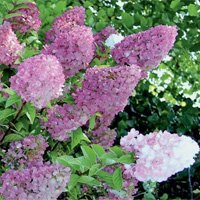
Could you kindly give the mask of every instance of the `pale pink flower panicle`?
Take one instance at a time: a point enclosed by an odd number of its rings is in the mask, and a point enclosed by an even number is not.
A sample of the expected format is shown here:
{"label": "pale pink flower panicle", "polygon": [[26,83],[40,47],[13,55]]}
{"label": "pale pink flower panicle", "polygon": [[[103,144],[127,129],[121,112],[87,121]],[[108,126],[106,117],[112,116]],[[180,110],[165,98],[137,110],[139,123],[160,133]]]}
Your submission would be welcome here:
{"label": "pale pink flower panicle", "polygon": [[21,45],[20,44],[14,32],[13,31],[9,22],[4,22],[4,24],[2,25],[0,25],[0,64],[10,65],[14,63],[19,57],[19,55],[22,51],[23,50],[23,46]]}
{"label": "pale pink flower panicle", "polygon": [[171,176],[178,172],[182,171],[182,170],[191,166],[195,162],[194,157],[199,151],[199,147],[197,143],[189,137],[184,135],[180,136],[176,134],[172,134],[166,131],[162,132],[154,132],[147,135],[143,135],[138,133],[134,128],[128,135],[122,138],[120,143],[124,150],[131,151],[135,151],[137,158],[135,166],[135,170],[134,174],[136,178],[140,181],[155,181],[160,182],[165,181]]}
{"label": "pale pink flower panicle", "polygon": [[58,61],[55,56],[50,55],[46,55],[40,54],[27,59],[23,63],[19,65],[17,74],[10,78],[11,88],[15,90],[17,94],[21,96],[24,101],[28,102],[32,102],[36,107],[40,109],[46,107],[48,102],[54,99],[59,97],[62,93],[62,89],[64,85],[65,80],[62,67]]}

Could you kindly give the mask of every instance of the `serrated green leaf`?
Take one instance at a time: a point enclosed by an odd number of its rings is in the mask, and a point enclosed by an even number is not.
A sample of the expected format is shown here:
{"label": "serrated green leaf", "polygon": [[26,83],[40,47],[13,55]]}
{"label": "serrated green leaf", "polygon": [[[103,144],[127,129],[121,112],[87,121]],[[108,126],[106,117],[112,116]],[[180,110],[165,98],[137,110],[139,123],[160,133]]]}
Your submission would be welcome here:
{"label": "serrated green leaf", "polygon": [[101,184],[99,181],[92,177],[88,176],[81,176],[78,181],[78,182],[92,186],[100,186]]}
{"label": "serrated green leaf", "polygon": [[90,147],[86,146],[81,146],[81,149],[83,153],[84,157],[88,158],[90,161],[91,165],[95,164],[96,162],[96,154],[95,153]]}
{"label": "serrated green leaf", "polygon": [[198,11],[200,8],[200,6],[192,4],[191,3],[188,7],[188,11],[191,17],[192,16],[198,16],[199,15]]}
{"label": "serrated green leaf", "polygon": [[89,131],[93,130],[95,126],[96,116],[96,114],[92,116],[89,121]]}
{"label": "serrated green leaf", "polygon": [[30,103],[28,103],[24,106],[23,110],[28,118],[31,124],[33,124],[36,116],[36,110],[34,106]]}
{"label": "serrated green leaf", "polygon": [[92,176],[97,174],[101,169],[101,165],[100,164],[96,164],[92,166],[89,170],[89,176]]}
{"label": "serrated green leaf", "polygon": [[128,13],[122,13],[122,21],[125,26],[129,28],[131,28],[133,26],[134,22],[134,17],[132,16]]}
{"label": "serrated green leaf", "polygon": [[8,134],[10,135],[6,135],[3,141],[3,143],[6,143],[16,141],[18,141],[24,138],[20,135],[16,134]]}
{"label": "serrated green leaf", "polygon": [[173,0],[170,5],[170,8],[174,10],[177,10],[180,4],[180,0]]}
{"label": "serrated green leaf", "polygon": [[8,117],[16,114],[16,111],[12,109],[8,109],[10,108],[3,110],[0,111],[0,121],[3,121],[8,118]]}
{"label": "serrated green leaf", "polygon": [[116,163],[117,158],[116,154],[114,154],[110,152],[106,154],[101,157],[101,160],[103,164],[107,165],[111,165]]}
{"label": "serrated green leaf", "polygon": [[98,22],[97,22],[95,26],[97,31],[101,31],[102,29],[106,27],[107,23],[105,22],[100,21]]}
{"label": "serrated green leaf", "polygon": [[12,10],[13,11],[15,11],[19,9],[25,8],[29,8],[29,6],[25,4],[21,3],[23,4],[19,4],[15,6]]}
{"label": "serrated green leaf", "polygon": [[76,129],[78,130],[73,131],[73,133],[71,135],[72,143],[71,141],[71,146],[72,150],[74,148],[79,144],[80,144],[80,142],[84,140],[85,141],[90,142],[90,141],[87,136],[83,133],[81,128]]}
{"label": "serrated green leaf", "polygon": [[92,148],[96,154],[97,156],[97,157],[101,158],[102,156],[106,154],[106,153],[103,147],[97,144],[92,144],[92,146],[91,144]]}
{"label": "serrated green leaf", "polygon": [[109,150],[113,153],[115,153],[117,157],[121,157],[123,154],[124,156],[124,154],[123,150],[119,147],[117,146],[113,146],[115,147],[111,147]]}
{"label": "serrated green leaf", "polygon": [[56,160],[55,158],[55,162],[63,165],[67,167],[69,167],[75,170],[80,170],[81,163],[80,159],[73,158],[72,156],[62,156],[58,157]]}
{"label": "serrated green leaf", "polygon": [[17,13],[12,13],[8,14],[3,18],[8,19],[15,17],[22,16],[22,13],[18,13],[16,12]]}
{"label": "serrated green leaf", "polygon": [[16,123],[15,126],[17,131],[20,131],[24,126],[22,122],[20,121]]}
{"label": "serrated green leaf", "polygon": [[112,179],[114,185],[114,189],[119,190],[123,189],[122,188],[123,179],[122,178],[122,173],[121,168],[120,170],[119,168],[115,170],[113,174]]}
{"label": "serrated green leaf", "polygon": [[71,190],[75,187],[78,182],[78,181],[80,178],[81,177],[76,174],[71,174],[70,179],[70,181],[68,185],[69,190]]}
{"label": "serrated green leaf", "polygon": [[152,193],[145,193],[143,200],[156,200],[156,199]]}
{"label": "serrated green leaf", "polygon": [[7,108],[12,105],[16,103],[19,103],[21,100],[21,98],[15,94],[8,97],[10,98],[7,99],[5,107]]}
{"label": "serrated green leaf", "polygon": [[55,12],[59,14],[65,10],[66,8],[66,2],[64,1],[60,1],[56,4],[55,8]]}
{"label": "serrated green leaf", "polygon": [[114,186],[112,178],[112,174],[109,173],[104,171],[99,171],[98,173],[97,171],[97,176],[98,176],[104,181],[111,187],[114,188]]}
{"label": "serrated green leaf", "polygon": [[108,8],[107,11],[107,15],[110,17],[112,17],[115,10],[115,8]]}
{"label": "serrated green leaf", "polygon": [[79,187],[74,187],[73,189],[69,191],[69,196],[70,198],[68,199],[73,200],[77,200],[78,198],[78,193],[80,193],[79,189],[80,191]]}
{"label": "serrated green leaf", "polygon": [[117,161],[117,162],[125,164],[130,164],[134,162],[133,155],[129,154],[125,155],[124,155],[120,157]]}
{"label": "serrated green leaf", "polygon": [[3,89],[4,92],[10,95],[15,95],[15,91],[9,88],[5,88],[7,89]]}

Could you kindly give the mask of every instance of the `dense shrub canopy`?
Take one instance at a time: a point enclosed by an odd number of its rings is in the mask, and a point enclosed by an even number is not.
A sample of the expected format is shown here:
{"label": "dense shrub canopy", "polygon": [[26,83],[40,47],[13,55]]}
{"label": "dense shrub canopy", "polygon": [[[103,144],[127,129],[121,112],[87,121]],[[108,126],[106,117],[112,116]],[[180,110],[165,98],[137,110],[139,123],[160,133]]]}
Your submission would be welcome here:
{"label": "dense shrub canopy", "polygon": [[200,3],[196,0],[181,1],[177,0],[139,0],[135,1],[117,0],[94,0],[90,1],[82,0],[51,0],[47,1],[39,0],[1,0],[0,5],[0,157],[0,199],[10,200],[73,199],[97,199],[102,200],[117,199],[121,200],[142,199],[198,199],[200,195],[199,150],[200,78],[200,42]]}

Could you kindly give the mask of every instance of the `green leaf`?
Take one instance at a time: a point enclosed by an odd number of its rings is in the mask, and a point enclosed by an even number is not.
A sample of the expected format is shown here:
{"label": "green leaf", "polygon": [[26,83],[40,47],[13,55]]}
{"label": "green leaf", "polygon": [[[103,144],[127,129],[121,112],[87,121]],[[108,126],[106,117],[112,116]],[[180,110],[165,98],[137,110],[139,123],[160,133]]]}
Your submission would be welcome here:
{"label": "green leaf", "polygon": [[84,1],[84,7],[87,8],[91,6],[93,6],[93,4],[89,1]]}
{"label": "green leaf", "polygon": [[76,185],[77,184],[80,177],[81,176],[79,176],[76,174],[71,174],[70,179],[70,181],[68,185],[69,190],[72,190]]}
{"label": "green leaf", "polygon": [[173,0],[170,5],[170,8],[174,10],[177,10],[180,4],[180,0]]}
{"label": "green leaf", "polygon": [[19,103],[21,101],[20,97],[15,94],[13,95],[12,95],[7,99],[5,107],[7,108],[8,107],[16,103]]}
{"label": "green leaf", "polygon": [[108,8],[107,11],[107,15],[110,17],[112,17],[115,10],[114,8]]}
{"label": "green leaf", "polygon": [[62,156],[58,157],[56,160],[55,158],[55,162],[63,165],[67,167],[69,167],[75,170],[80,170],[81,164],[81,160],[79,159],[74,158],[71,156]]}
{"label": "green leaf", "polygon": [[19,132],[24,126],[22,122],[20,121],[16,123],[15,126],[17,131]]}
{"label": "green leaf", "polygon": [[87,136],[83,133],[81,128],[76,129],[78,130],[73,131],[73,133],[71,135],[72,142],[71,143],[71,147],[72,149],[77,146],[77,145],[81,143],[81,141],[84,141],[82,140],[89,142],[90,142],[90,141]]}
{"label": "green leaf", "polygon": [[198,5],[190,4],[188,7],[188,11],[191,17],[192,16],[198,16],[198,14],[199,16],[198,11],[200,7]]}
{"label": "green leaf", "polygon": [[[169,194],[165,193],[160,197],[160,200],[168,200],[168,195]],[[194,191],[193,192],[194,194]]]}
{"label": "green leaf", "polygon": [[7,88],[3,90],[4,92],[10,95],[15,95],[15,91],[9,88]]}
{"label": "green leaf", "polygon": [[27,103],[24,107],[23,109],[31,124],[33,124],[36,116],[36,110],[34,106],[30,103]]}
{"label": "green leaf", "polygon": [[101,30],[106,27],[107,23],[100,21],[101,22],[97,22],[95,27],[96,27],[97,32],[98,31],[102,31]]}
{"label": "green leaf", "polygon": [[34,0],[17,0],[17,4],[28,2],[34,2]]}
{"label": "green leaf", "polygon": [[106,165],[111,165],[116,163],[117,158],[116,154],[114,154],[110,152],[106,154],[101,157],[101,161]]}
{"label": "green leaf", "polygon": [[103,147],[97,144],[92,144],[92,146],[91,144],[92,148],[98,157],[100,158],[104,155],[106,154],[106,153]]}
{"label": "green leaf", "polygon": [[15,115],[16,111],[12,109],[8,109],[10,108],[3,110],[0,111],[0,121],[4,121],[6,119],[10,116]]}
{"label": "green leaf", "polygon": [[120,157],[117,161],[117,162],[125,164],[130,164],[134,162],[133,155],[131,154],[126,154],[128,155],[124,155]]}
{"label": "green leaf", "polygon": [[104,171],[99,171],[98,173],[97,171],[97,176],[98,176],[104,181],[111,187],[114,188],[113,179],[112,178],[112,174],[109,173]]}
{"label": "green leaf", "polygon": [[55,12],[59,14],[65,10],[66,8],[66,2],[64,1],[60,1],[56,4],[55,11]]}
{"label": "green leaf", "polygon": [[115,170],[113,174],[112,179],[114,186],[115,189],[117,190],[121,190],[122,188],[122,182],[123,184],[122,176],[122,172],[120,168],[119,168]]}
{"label": "green leaf", "polygon": [[122,13],[122,23],[129,28],[131,28],[133,26],[134,22],[134,17],[127,13]]}
{"label": "green leaf", "polygon": [[18,141],[24,138],[20,135],[16,134],[8,134],[10,135],[6,135],[3,141],[3,143],[6,143],[16,141]]}
{"label": "green leaf", "polygon": [[77,200],[78,199],[78,195],[80,192],[80,191],[79,187],[74,187],[73,189],[69,191],[69,199],[72,200]]}
{"label": "green leaf", "polygon": [[0,200],[6,200],[1,196],[0,196]]}
{"label": "green leaf", "polygon": [[81,171],[81,173],[87,172],[85,171],[89,171],[87,170],[90,169],[92,166],[91,161],[89,160],[90,159],[83,156],[79,157],[75,159],[77,160],[82,164],[79,166],[79,170]]}
{"label": "green leaf", "polygon": [[101,169],[101,165],[100,164],[96,164],[92,166],[89,170],[89,176],[92,176],[97,174]]}
{"label": "green leaf", "polygon": [[13,11],[15,11],[19,9],[25,8],[29,8],[29,6],[25,4],[19,4],[15,6],[12,10]]}
{"label": "green leaf", "polygon": [[113,146],[115,147],[111,147],[110,150],[112,152],[115,154],[116,154],[117,157],[121,157],[123,154],[124,156],[124,154],[123,150],[119,147],[117,146]]}
{"label": "green leaf", "polygon": [[92,186],[100,186],[101,184],[99,181],[92,177],[88,176],[81,176],[78,181],[78,182],[86,184]]}
{"label": "green leaf", "polygon": [[96,154],[95,153],[90,147],[86,146],[81,146],[81,149],[83,153],[84,157],[88,158],[90,161],[91,165],[95,164],[96,162]]}
{"label": "green leaf", "polygon": [[152,193],[145,193],[143,200],[156,200],[156,199]]}
{"label": "green leaf", "polygon": [[100,18],[105,19],[106,17],[106,13],[102,8],[98,13],[97,15],[99,19]]}
{"label": "green leaf", "polygon": [[22,13],[10,13],[12,14],[8,14],[3,18],[8,19],[15,17],[22,16]]}
{"label": "green leaf", "polygon": [[25,49],[22,54],[22,58],[25,59],[26,59],[36,54],[37,52],[35,49],[28,47],[26,48]]}
{"label": "green leaf", "polygon": [[92,116],[89,121],[89,131],[93,130],[95,126],[96,116],[96,114]]}

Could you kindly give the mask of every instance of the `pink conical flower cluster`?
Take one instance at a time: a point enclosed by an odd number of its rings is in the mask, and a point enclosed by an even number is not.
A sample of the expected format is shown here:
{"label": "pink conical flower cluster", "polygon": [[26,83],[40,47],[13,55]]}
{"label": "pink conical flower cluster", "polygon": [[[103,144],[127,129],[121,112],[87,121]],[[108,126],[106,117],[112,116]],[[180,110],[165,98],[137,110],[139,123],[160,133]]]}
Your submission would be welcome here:
{"label": "pink conical flower cluster", "polygon": [[62,67],[58,61],[55,56],[49,55],[45,55],[41,54],[27,59],[21,64],[18,66],[18,70],[17,74],[11,77],[10,80],[11,84],[11,88],[15,90],[17,94],[21,96],[24,101],[28,102],[32,102],[36,107],[40,109],[47,106],[47,103],[54,99],[59,97],[62,93],[62,89],[65,81],[63,72]]}
{"label": "pink conical flower cluster", "polygon": [[127,136],[123,137],[120,142],[122,147],[127,151],[135,152],[137,157],[136,163],[134,169],[134,176],[140,181],[150,181],[148,180],[160,182],[165,181],[171,176],[178,172],[182,171],[182,170],[191,166],[195,162],[194,157],[199,151],[199,147],[197,143],[189,137],[184,135],[180,136],[176,134],[172,134],[166,131],[162,132],[154,132],[147,135],[143,135],[134,129],[132,129]]}
{"label": "pink conical flower cluster", "polygon": [[116,114],[124,109],[128,102],[128,98],[131,94],[133,90],[136,86],[141,77],[140,71],[139,67],[133,65],[131,66],[120,66],[109,68],[97,68],[97,67],[86,70],[85,78],[82,85],[82,88],[78,90],[74,95],[75,102],[79,108],[86,108],[91,116],[98,112],[102,114],[101,118],[95,130],[90,133],[91,139],[94,143],[99,143],[107,148],[113,144],[116,136],[116,132],[108,128],[108,127]]}
{"label": "pink conical flower cluster", "polygon": [[112,56],[115,60],[118,63],[122,65],[126,64],[130,65],[134,64],[139,66],[145,71],[156,67],[168,53],[173,46],[177,35],[177,30],[175,26],[168,26],[161,25],[154,27],[149,29],[149,30],[130,35],[126,37],[112,49]]}
{"label": "pink conical flower cluster", "polygon": [[91,115],[94,115],[96,112],[117,114],[118,112],[123,110],[127,103],[129,97],[136,86],[141,77],[140,70],[137,66],[131,65],[133,66],[119,66],[108,68],[99,68],[97,67],[91,68],[86,71],[85,78],[82,85],[82,88],[78,90],[74,95],[75,100],[76,104],[80,107],[86,107]]}
{"label": "pink conical flower cluster", "polygon": [[86,10],[82,7],[75,6],[74,8],[67,11],[62,15],[60,16],[55,19],[51,29],[46,33],[46,41],[49,42],[53,42],[58,35],[64,31],[70,31],[70,29],[77,25],[82,26],[84,25],[85,11]]}
{"label": "pink conical flower cluster", "polygon": [[21,45],[20,44],[15,34],[12,30],[10,23],[6,22],[2,25],[0,25],[0,64],[10,65],[14,63],[19,57],[19,55],[22,51],[23,50],[23,46]]}
{"label": "pink conical flower cluster", "polygon": [[35,3],[32,3],[28,2],[24,4],[28,7],[26,8],[20,8],[14,12],[21,13],[22,16],[18,16],[10,18],[10,20],[9,20],[12,24],[12,28],[15,30],[17,30],[23,33],[25,33],[30,30],[33,30],[38,31],[41,25],[41,21],[39,17],[40,15],[39,11]]}
{"label": "pink conical flower cluster", "polygon": [[48,111],[47,115],[48,121],[44,123],[44,127],[46,127],[48,131],[51,135],[53,139],[60,141],[67,141],[70,135],[68,134],[70,133],[86,123],[89,119],[87,112],[82,109],[78,109],[75,105],[65,104],[61,106],[56,105],[50,109]]}
{"label": "pink conical flower cluster", "polygon": [[34,166],[21,170],[10,170],[4,173],[0,178],[0,185],[1,183],[0,194],[7,200],[43,200],[41,199],[55,200],[59,197],[61,193],[65,191],[66,185],[69,181],[71,172],[69,168],[54,164],[50,165],[51,164],[45,164],[39,167]]}
{"label": "pink conical flower cluster", "polygon": [[45,151],[48,146],[48,144],[42,136],[33,136],[31,135],[27,137],[20,141],[11,142],[9,148],[5,155],[5,156],[2,161],[6,164],[5,165],[13,169],[17,169],[19,168],[21,169],[26,167],[35,166],[39,166],[43,164],[43,155]]}
{"label": "pink conical flower cluster", "polygon": [[65,77],[67,78],[76,74],[79,70],[84,69],[86,69],[93,58],[94,54],[94,41],[93,34],[91,28],[89,28],[85,26],[77,26],[79,25],[75,26],[69,30],[63,32],[58,35],[53,43],[49,45],[45,46],[44,51],[43,49],[42,53],[45,54],[55,55],[61,64],[64,70]]}

